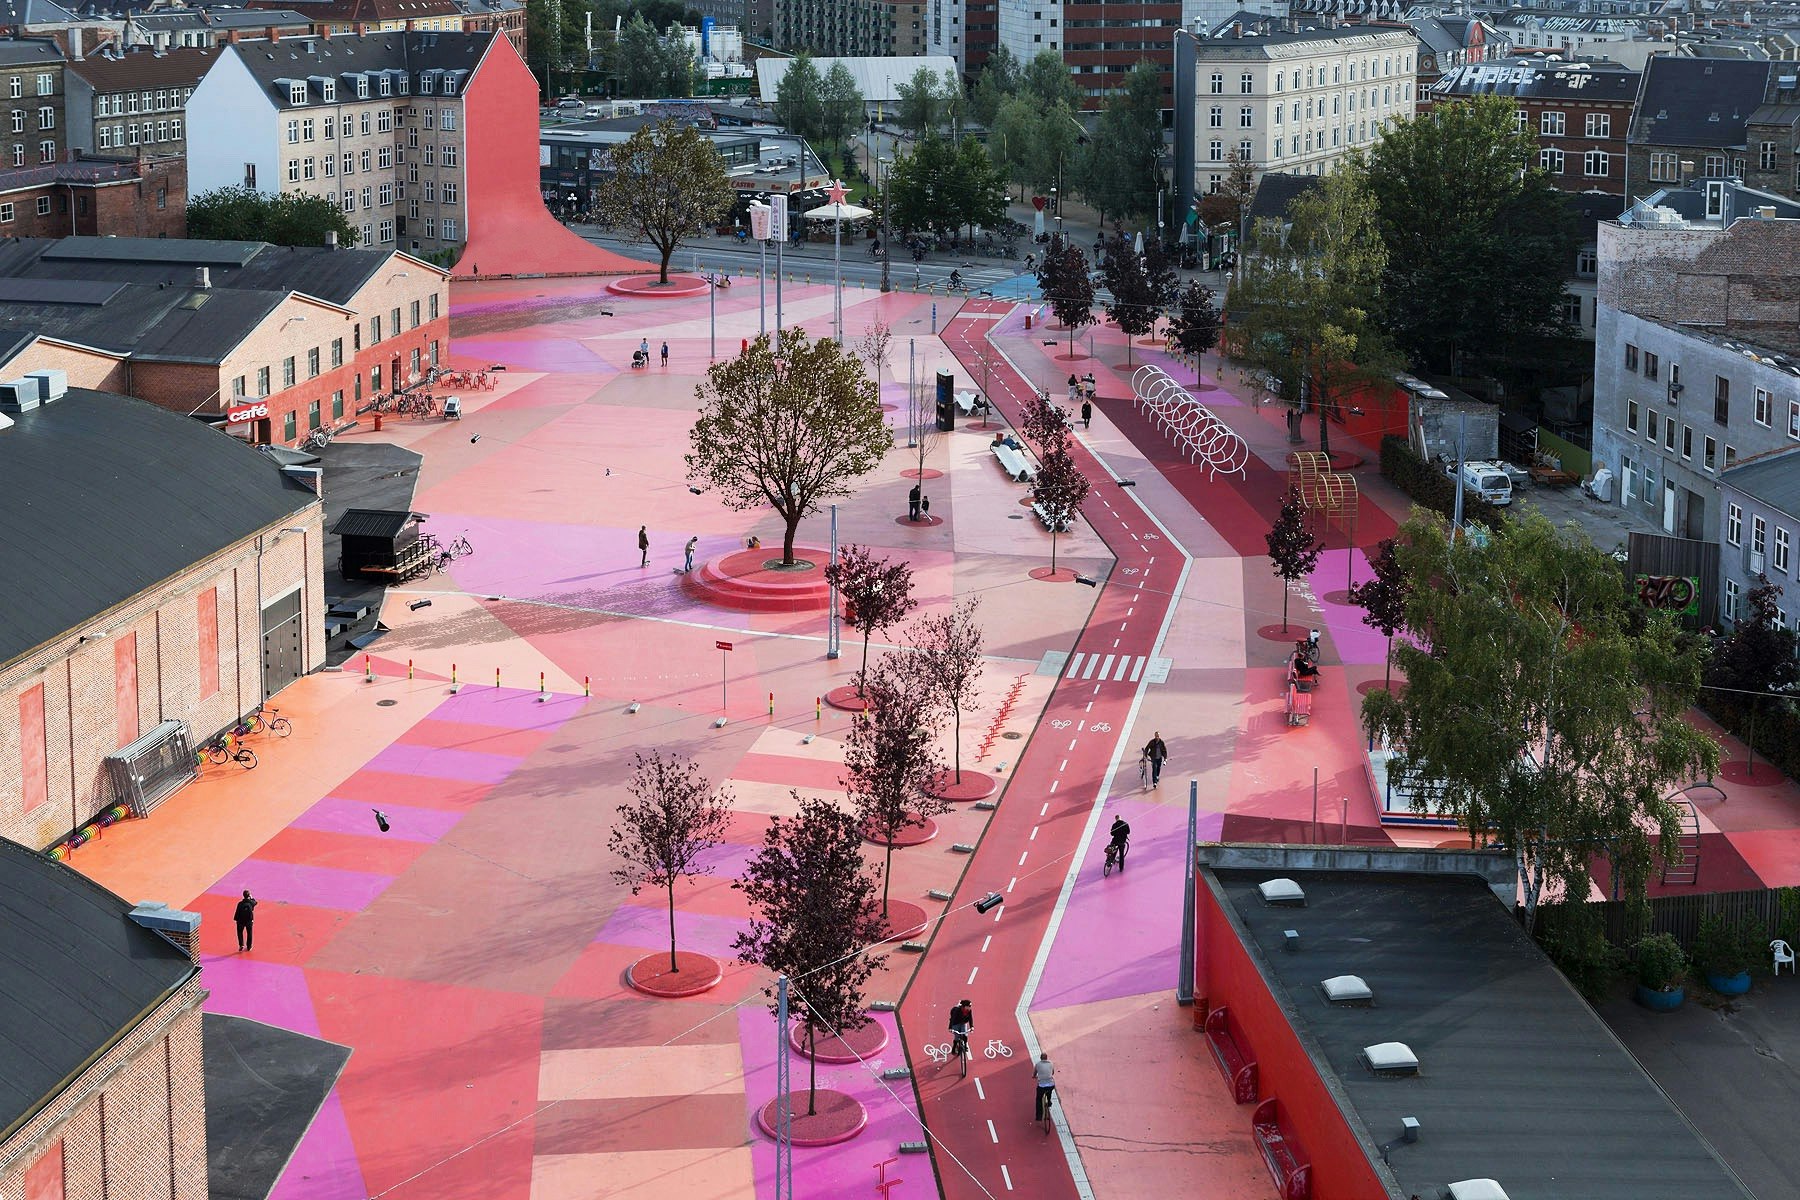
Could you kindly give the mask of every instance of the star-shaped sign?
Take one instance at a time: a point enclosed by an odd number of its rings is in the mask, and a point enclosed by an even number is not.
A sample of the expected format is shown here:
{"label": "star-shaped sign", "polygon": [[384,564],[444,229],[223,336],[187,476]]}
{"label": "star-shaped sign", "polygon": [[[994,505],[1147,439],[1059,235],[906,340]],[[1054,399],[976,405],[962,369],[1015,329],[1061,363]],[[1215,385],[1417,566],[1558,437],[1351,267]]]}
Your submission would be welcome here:
{"label": "star-shaped sign", "polygon": [[840,181],[834,179],[832,185],[828,190],[828,202],[833,205],[842,205],[846,203],[846,189]]}

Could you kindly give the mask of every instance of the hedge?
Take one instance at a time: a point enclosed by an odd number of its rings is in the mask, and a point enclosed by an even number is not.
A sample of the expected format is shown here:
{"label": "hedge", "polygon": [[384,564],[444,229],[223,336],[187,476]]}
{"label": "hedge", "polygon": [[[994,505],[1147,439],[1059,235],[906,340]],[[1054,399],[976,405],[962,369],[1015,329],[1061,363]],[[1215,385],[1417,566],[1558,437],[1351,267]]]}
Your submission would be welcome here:
{"label": "hedge", "polygon": [[[1388,434],[1381,441],[1381,474],[1420,505],[1448,517],[1453,516],[1455,505],[1455,482],[1438,467],[1419,457],[1405,438]],[[1465,490],[1464,517],[1494,530],[1500,527],[1506,515],[1502,509]]]}

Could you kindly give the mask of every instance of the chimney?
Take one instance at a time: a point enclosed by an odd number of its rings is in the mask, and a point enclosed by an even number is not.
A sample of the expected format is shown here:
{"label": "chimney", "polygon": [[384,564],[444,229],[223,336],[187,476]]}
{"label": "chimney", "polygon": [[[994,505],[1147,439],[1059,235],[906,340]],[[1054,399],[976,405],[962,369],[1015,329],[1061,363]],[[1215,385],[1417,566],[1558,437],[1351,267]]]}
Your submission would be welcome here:
{"label": "chimney", "polygon": [[279,27],[271,26],[266,28],[267,40],[272,44],[279,43],[281,34]]}
{"label": "chimney", "polygon": [[233,29],[227,32],[226,37],[227,44],[234,44],[239,41],[240,35],[239,30]]}
{"label": "chimney", "polygon": [[325,236],[325,248],[333,250],[338,249],[339,240],[337,230],[327,230]]}
{"label": "chimney", "polygon": [[203,266],[195,269],[194,287],[203,290],[211,290],[210,269]]}
{"label": "chimney", "polygon": [[191,959],[198,961],[199,933],[202,919],[199,913],[173,909],[163,902],[145,901],[136,905],[128,915],[129,919],[142,927],[160,933],[188,954]]}
{"label": "chimney", "polygon": [[332,29],[328,26],[323,26],[320,31],[319,36],[323,40],[330,40],[332,36]]}
{"label": "chimney", "polygon": [[83,39],[83,30],[78,26],[72,26],[68,31],[69,54],[72,60],[78,62],[84,60]]}
{"label": "chimney", "polygon": [[1234,21],[1232,25],[1232,37],[1240,39],[1244,36],[1244,29],[1242,21]]}

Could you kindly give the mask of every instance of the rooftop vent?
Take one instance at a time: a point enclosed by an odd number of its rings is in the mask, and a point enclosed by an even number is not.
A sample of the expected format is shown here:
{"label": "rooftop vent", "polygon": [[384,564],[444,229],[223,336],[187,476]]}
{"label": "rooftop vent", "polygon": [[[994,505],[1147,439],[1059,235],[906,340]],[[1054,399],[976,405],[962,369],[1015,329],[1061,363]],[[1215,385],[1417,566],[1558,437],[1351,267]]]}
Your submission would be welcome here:
{"label": "rooftop vent", "polygon": [[1354,975],[1341,975],[1321,981],[1320,987],[1329,1003],[1344,1006],[1371,1006],[1373,1000],[1371,988],[1361,977]]}
{"label": "rooftop vent", "polygon": [[1417,1075],[1419,1071],[1419,1062],[1416,1056],[1406,1044],[1399,1042],[1386,1042],[1365,1047],[1362,1052],[1364,1060],[1372,1072],[1378,1075],[1399,1077]]}
{"label": "rooftop vent", "polygon": [[1275,878],[1257,885],[1259,893],[1265,904],[1298,907],[1305,907],[1305,896],[1303,891],[1294,880],[1286,878]]}
{"label": "rooftop vent", "polygon": [[1479,1178],[1449,1184],[1447,1189],[1450,1200],[1509,1200],[1507,1194],[1498,1182],[1490,1178]]}

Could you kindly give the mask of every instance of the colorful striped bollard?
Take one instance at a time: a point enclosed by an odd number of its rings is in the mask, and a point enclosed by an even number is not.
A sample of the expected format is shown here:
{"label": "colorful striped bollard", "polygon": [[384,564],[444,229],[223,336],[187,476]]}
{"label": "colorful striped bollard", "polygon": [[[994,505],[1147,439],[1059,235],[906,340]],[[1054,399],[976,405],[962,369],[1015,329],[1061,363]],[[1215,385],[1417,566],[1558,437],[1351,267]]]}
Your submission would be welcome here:
{"label": "colorful striped bollard", "polygon": [[822,720],[822,697],[815,696],[815,720]]}
{"label": "colorful striped bollard", "polygon": [[409,658],[407,668],[407,677],[409,681],[414,680],[414,664],[413,660]]}
{"label": "colorful striped bollard", "polygon": [[774,695],[772,691],[768,695],[768,716],[772,719],[774,712]]}
{"label": "colorful striped bollard", "polygon": [[372,668],[370,656],[365,653],[365,683],[372,683],[374,678],[372,672]]}
{"label": "colorful striped bollard", "polygon": [[584,698],[591,698],[591,691],[589,677],[584,676],[583,684],[584,692]]}
{"label": "colorful striped bollard", "polygon": [[495,686],[497,690],[501,687],[501,671],[499,667],[496,667],[495,674]]}
{"label": "colorful striped bollard", "polygon": [[457,666],[453,661],[450,685],[450,693],[454,695],[460,693],[460,685],[457,674]]}
{"label": "colorful striped bollard", "polygon": [[545,673],[540,671],[540,688],[538,698],[538,703],[546,703],[549,699],[545,683]]}

